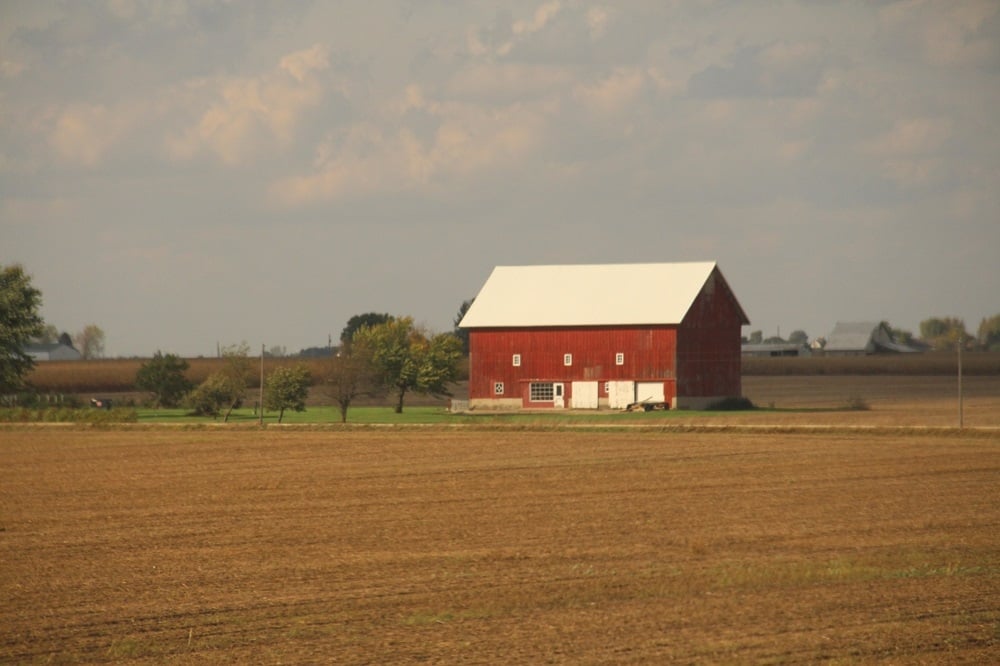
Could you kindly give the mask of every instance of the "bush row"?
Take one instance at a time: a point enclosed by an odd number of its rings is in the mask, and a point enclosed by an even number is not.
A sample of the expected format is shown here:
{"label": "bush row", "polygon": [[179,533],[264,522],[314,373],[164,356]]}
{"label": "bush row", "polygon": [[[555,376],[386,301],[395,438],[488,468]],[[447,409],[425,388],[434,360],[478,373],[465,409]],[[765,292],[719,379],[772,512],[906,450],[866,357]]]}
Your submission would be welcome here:
{"label": "bush row", "polygon": [[109,410],[103,409],[56,407],[37,409],[21,407],[0,409],[0,422],[13,423],[71,423],[104,424],[130,423],[138,421],[138,412],[133,408],[114,408]]}

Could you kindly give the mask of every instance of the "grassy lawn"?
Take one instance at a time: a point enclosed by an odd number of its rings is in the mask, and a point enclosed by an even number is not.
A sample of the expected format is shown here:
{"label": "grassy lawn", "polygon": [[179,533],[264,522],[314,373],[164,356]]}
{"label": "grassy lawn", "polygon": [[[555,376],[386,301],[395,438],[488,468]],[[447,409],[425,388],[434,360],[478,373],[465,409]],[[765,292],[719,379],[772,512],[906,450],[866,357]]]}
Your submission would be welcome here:
{"label": "grassy lawn", "polygon": [[[467,414],[453,414],[440,407],[405,407],[403,413],[397,415],[391,407],[365,407],[352,407],[348,413],[347,424],[491,424],[558,425],[566,423],[605,423],[611,425],[619,423],[636,423],[667,418],[687,418],[698,415],[725,414],[729,412],[661,411],[651,412],[623,412],[617,411],[583,412],[522,412]],[[208,417],[192,416],[187,409],[138,409],[139,423],[176,423],[187,424],[222,423],[222,418],[213,419]],[[335,424],[341,421],[339,409],[332,406],[308,407],[304,412],[285,411],[282,424]],[[252,408],[237,409],[230,415],[229,423],[250,425],[257,423],[259,418]],[[278,413],[269,411],[264,414],[264,424],[274,424],[278,422]]]}

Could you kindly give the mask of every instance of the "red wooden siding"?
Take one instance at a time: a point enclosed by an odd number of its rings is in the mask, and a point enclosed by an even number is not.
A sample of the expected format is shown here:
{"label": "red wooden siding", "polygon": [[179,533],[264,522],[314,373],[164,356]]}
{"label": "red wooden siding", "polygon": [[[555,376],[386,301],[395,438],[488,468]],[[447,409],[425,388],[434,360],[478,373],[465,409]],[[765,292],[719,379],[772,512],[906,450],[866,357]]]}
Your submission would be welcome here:
{"label": "red wooden siding", "polygon": [[711,275],[682,322],[677,338],[677,369],[678,373],[677,396],[728,396],[737,397],[741,395],[741,354],[740,331],[744,320],[737,302],[724,280],[716,269]]}
{"label": "red wooden siding", "polygon": [[[470,329],[470,399],[516,398],[526,394],[527,386],[521,384],[530,380],[566,382],[567,398],[571,397],[569,382],[587,380],[599,381],[600,396],[606,396],[602,382],[613,380],[666,380],[676,378],[675,356],[677,333],[673,326],[643,327],[639,326],[617,327],[595,327],[502,329]],[[493,389],[496,382],[504,382],[504,396],[496,396]],[[521,354],[521,367],[512,366],[513,354]],[[564,365],[564,354],[573,354],[572,366]],[[616,365],[616,353],[624,353],[624,365]]]}

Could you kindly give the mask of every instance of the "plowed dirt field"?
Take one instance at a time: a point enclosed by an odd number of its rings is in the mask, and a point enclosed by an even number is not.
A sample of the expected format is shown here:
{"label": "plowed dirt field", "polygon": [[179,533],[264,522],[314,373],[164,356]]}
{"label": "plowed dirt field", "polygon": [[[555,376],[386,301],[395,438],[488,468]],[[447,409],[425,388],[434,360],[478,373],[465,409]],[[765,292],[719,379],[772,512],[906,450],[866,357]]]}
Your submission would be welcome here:
{"label": "plowed dirt field", "polygon": [[567,663],[995,663],[1000,654],[1000,432],[925,434],[885,430],[862,434],[620,432],[417,429],[347,429],[326,431],[8,428],[0,430],[0,659],[5,663],[445,663],[452,664]]}

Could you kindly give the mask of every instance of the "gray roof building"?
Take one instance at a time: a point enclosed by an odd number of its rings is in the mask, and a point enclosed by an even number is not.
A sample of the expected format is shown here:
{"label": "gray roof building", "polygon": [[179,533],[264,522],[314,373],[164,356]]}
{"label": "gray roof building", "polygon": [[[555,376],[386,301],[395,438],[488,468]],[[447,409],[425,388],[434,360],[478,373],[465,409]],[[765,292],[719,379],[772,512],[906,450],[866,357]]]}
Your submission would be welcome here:
{"label": "gray roof building", "polygon": [[838,322],[833,331],[828,337],[824,352],[829,355],[861,355],[881,353],[912,353],[918,350],[894,341],[891,332],[884,322]]}

